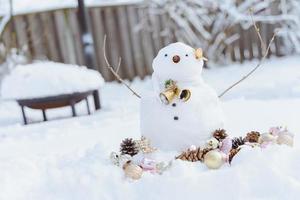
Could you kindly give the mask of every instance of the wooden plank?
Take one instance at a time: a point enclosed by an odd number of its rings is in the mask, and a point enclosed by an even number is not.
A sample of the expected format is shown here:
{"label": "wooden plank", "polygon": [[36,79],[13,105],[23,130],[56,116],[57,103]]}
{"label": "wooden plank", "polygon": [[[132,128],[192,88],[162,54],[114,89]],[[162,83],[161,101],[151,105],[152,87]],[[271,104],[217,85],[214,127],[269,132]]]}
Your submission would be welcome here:
{"label": "wooden plank", "polygon": [[[268,25],[264,23],[261,23],[260,28],[260,32],[263,40],[267,48],[267,46],[270,40],[268,33]],[[262,56],[264,56],[265,52],[263,50],[262,52]]]}
{"label": "wooden plank", "polygon": [[61,49],[62,57],[64,62],[67,63],[75,64],[76,62],[74,47],[74,45],[72,42],[71,37],[70,30],[66,21],[64,10],[60,10],[58,11],[54,11],[54,16],[56,29],[58,37],[58,41],[60,49]]}
{"label": "wooden plank", "polygon": [[246,38],[248,38],[244,41],[247,41],[247,48],[249,53],[248,58],[250,60],[252,60],[254,57],[253,42],[254,44],[253,37],[253,27],[250,27],[246,32]]}
{"label": "wooden plank", "polygon": [[43,34],[39,17],[37,14],[29,14],[27,18],[29,26],[29,30],[30,38],[32,46],[33,54],[34,59],[45,59],[46,57],[46,50],[44,42]]}
{"label": "wooden plank", "polygon": [[239,49],[240,59],[239,61],[242,63],[244,62],[245,58],[244,52],[245,48],[244,42],[245,38],[244,35],[244,31],[240,25],[238,26],[238,30],[240,37],[238,41],[239,46],[238,44]]}
{"label": "wooden plank", "polygon": [[251,36],[252,49],[253,53],[253,58],[259,58],[259,50],[260,46],[258,46],[258,37],[254,27],[252,26],[249,30],[249,32]]}
{"label": "wooden plank", "polygon": [[229,44],[227,49],[230,51],[230,55],[231,61],[235,62],[236,61],[234,49],[234,43],[233,41],[230,45]]}
{"label": "wooden plank", "polygon": [[85,64],[83,50],[83,45],[81,39],[81,33],[78,22],[77,17],[76,10],[74,9],[70,9],[67,11],[69,26],[70,24],[70,32],[72,36],[72,42],[74,45],[74,49],[76,57],[76,63],[80,65],[84,65]]}
{"label": "wooden plank", "polygon": [[161,30],[162,30],[160,34],[163,40],[163,46],[165,46],[173,42],[174,41],[174,37],[172,36],[172,32],[171,28],[169,24],[169,17],[165,14],[161,15],[160,16],[161,26]]}
{"label": "wooden plank", "polygon": [[275,36],[274,42],[275,46],[275,50],[276,56],[278,56],[279,57],[284,55],[281,51],[281,47],[283,46],[282,42],[282,38],[281,38],[277,36],[276,38]]}
{"label": "wooden plank", "polygon": [[28,43],[27,30],[26,22],[24,20],[22,16],[18,16],[14,18],[15,22],[15,27],[16,31],[17,39],[18,48],[20,49],[27,48]]}
{"label": "wooden plank", "polygon": [[123,62],[122,63],[121,67],[124,67],[126,70],[126,77],[130,79],[132,79],[136,76],[135,71],[133,66],[132,55],[132,49],[130,41],[130,37],[128,27],[128,22],[126,12],[126,7],[122,6],[121,6],[117,8],[118,23],[118,27],[119,31],[118,31],[120,39],[121,39],[122,57]]}
{"label": "wooden plank", "polygon": [[[142,47],[145,61],[146,67],[146,72],[147,74],[151,74],[153,70],[152,69],[152,61],[154,57],[153,44],[152,40],[151,35],[148,30],[141,29],[140,31],[142,38]],[[143,18],[144,16],[144,12],[142,9],[139,9],[138,12],[139,19]],[[147,18],[146,17],[147,22],[145,23],[147,23],[149,19]]]}
{"label": "wooden plank", "polygon": [[64,17],[65,27],[64,32],[66,45],[68,54],[69,54],[69,62],[67,63],[73,64],[77,64],[76,61],[76,57],[75,44],[72,36],[72,32],[69,21],[69,16],[67,14],[67,10],[64,10]]}
{"label": "wooden plank", "polygon": [[24,50],[25,54],[28,59],[31,59],[31,53],[29,49],[29,39],[27,33],[28,35],[28,29],[27,24],[23,16],[17,16],[15,17],[14,18],[15,30],[16,34],[17,44],[18,49],[20,49]]}
{"label": "wooden plank", "polygon": [[160,17],[158,15],[149,13],[150,25],[151,23],[152,31],[152,35],[154,47],[154,51],[155,55],[157,54],[159,50],[163,47],[162,41],[162,37],[160,37],[161,30],[160,21]]}
{"label": "wooden plank", "polygon": [[[107,48],[108,56],[113,67],[117,67],[118,63],[118,60],[121,55],[120,56],[119,39],[117,33],[118,30],[117,29],[115,18],[113,11],[111,7],[109,7],[104,10],[105,22],[105,30],[107,30]],[[126,78],[125,75],[126,75],[126,71],[124,68],[120,68],[119,73],[122,78]]]}
{"label": "wooden plank", "polygon": [[[256,35],[256,43],[258,55],[259,60],[261,57],[262,59],[262,53],[263,55],[262,49],[262,45],[259,39],[257,33]],[[260,31],[262,27],[262,24],[259,22],[258,21],[257,25],[259,29]]]}
{"label": "wooden plank", "polygon": [[91,15],[92,31],[95,45],[96,51],[97,63],[98,69],[106,81],[110,81],[115,79],[113,77],[112,75],[106,67],[106,64],[104,60],[103,51],[103,41],[105,33],[105,29],[103,21],[102,12],[101,14],[102,10],[99,8],[91,8]]}
{"label": "wooden plank", "polygon": [[62,61],[62,59],[60,55],[60,51],[59,46],[57,42],[55,29],[53,19],[51,13],[53,12],[43,12],[45,13],[41,13],[41,18],[44,34],[45,41],[47,44],[47,54],[49,59],[57,62]]}
{"label": "wooden plank", "polygon": [[[266,30],[267,28],[266,33],[267,37],[266,42],[267,40],[266,45],[268,45],[271,40],[272,36],[273,36],[274,26],[271,24],[266,24]],[[276,50],[275,51],[275,46],[274,42],[273,42],[270,47],[270,49],[268,53],[268,58],[273,54],[274,54]]]}
{"label": "wooden plank", "polygon": [[6,49],[11,49],[12,45],[11,30],[12,32],[11,27],[10,22],[9,22],[4,29],[2,34],[2,38],[1,38]]}
{"label": "wooden plank", "polygon": [[132,6],[128,6],[127,9],[128,18],[129,22],[129,28],[131,39],[133,51],[134,66],[136,74],[140,77],[143,78],[146,74],[145,64],[142,52],[141,39],[141,37],[140,33],[136,32],[135,29],[136,25],[138,24],[137,17],[137,9]]}

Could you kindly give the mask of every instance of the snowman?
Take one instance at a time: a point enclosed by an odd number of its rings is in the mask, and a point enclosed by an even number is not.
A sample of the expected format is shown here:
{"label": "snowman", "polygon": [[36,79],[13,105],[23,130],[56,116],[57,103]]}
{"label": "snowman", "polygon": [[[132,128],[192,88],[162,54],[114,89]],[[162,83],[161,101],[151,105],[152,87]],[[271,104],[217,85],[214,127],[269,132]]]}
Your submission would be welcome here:
{"label": "snowman", "polygon": [[217,129],[223,127],[223,114],[219,99],[215,91],[204,82],[201,76],[204,58],[201,49],[195,49],[183,43],[178,42],[168,45],[160,50],[154,60],[152,65],[153,69],[152,79],[153,91],[144,94],[141,100],[141,117],[140,115],[141,134],[152,141],[153,146],[163,150],[174,150],[178,151],[187,149],[192,145],[203,145],[212,136],[212,132]]}

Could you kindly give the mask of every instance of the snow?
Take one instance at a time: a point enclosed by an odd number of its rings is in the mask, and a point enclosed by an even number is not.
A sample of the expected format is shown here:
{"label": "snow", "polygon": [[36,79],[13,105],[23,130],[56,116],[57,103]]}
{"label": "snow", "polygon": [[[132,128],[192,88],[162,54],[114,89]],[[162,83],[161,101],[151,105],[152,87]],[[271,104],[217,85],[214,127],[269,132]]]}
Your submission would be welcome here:
{"label": "snow", "polygon": [[[36,0],[13,0],[13,10],[14,14],[23,14],[27,13],[44,11],[57,9],[66,8],[70,8],[77,7],[79,1],[75,0],[63,0],[65,1],[57,0],[42,0],[44,1]],[[113,5],[140,3],[143,0],[85,0],[85,4],[88,6],[104,6]],[[6,14],[9,13],[10,4],[9,6],[9,0],[0,0],[0,16],[3,15],[8,15]]]}
{"label": "snow", "polygon": [[25,99],[54,96],[65,94],[71,94],[77,92],[84,92],[92,90],[97,90],[104,84],[104,80],[99,72],[87,68],[83,66],[78,66],[74,65],[51,62],[36,62],[36,63],[24,65],[18,65],[7,75],[4,78],[1,85],[1,97],[5,99]]}
{"label": "snow", "polygon": [[[227,165],[218,170],[208,170],[202,163],[191,163],[180,161],[175,161],[170,169],[162,175],[153,175],[149,173],[144,173],[142,179],[134,182],[124,179],[122,170],[110,164],[109,155],[111,151],[118,151],[120,141],[127,137],[139,138],[139,100],[134,96],[122,85],[115,83],[105,84],[100,93],[103,109],[92,115],[53,121],[25,126],[21,126],[21,113],[15,102],[0,102],[0,199],[52,199],[76,200],[83,199],[114,199],[198,199],[298,199],[300,192],[300,175],[299,138],[300,126],[299,122],[300,104],[299,87],[300,83],[299,56],[281,58],[273,58],[265,63],[254,75],[229,93],[221,100],[227,119],[226,128],[231,136],[243,135],[250,130],[266,131],[273,125],[286,125],[296,135],[294,148],[276,145],[263,149],[243,149],[234,160],[231,167]],[[203,71],[205,80],[211,84],[219,93],[231,83],[249,71],[257,63],[253,61],[241,66],[237,64],[229,67],[215,68]],[[150,77],[143,81],[136,79],[131,86],[141,93],[151,88]],[[49,111],[50,118],[55,118],[70,115],[70,108]],[[27,109],[28,116],[32,119],[41,119],[41,113],[33,110]],[[77,106],[82,114],[86,112],[83,104]]]}

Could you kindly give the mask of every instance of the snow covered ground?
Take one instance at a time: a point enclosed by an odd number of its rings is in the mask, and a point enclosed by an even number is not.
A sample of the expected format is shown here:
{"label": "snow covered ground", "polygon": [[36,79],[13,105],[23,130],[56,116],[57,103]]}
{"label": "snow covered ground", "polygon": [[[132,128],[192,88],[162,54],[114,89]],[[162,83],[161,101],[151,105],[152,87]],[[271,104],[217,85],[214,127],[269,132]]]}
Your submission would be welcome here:
{"label": "snow covered ground", "polygon": [[[111,199],[239,199],[299,199],[300,191],[300,150],[299,141],[300,125],[299,121],[300,105],[300,56],[282,58],[275,58],[267,62],[250,78],[223,97],[223,105],[227,118],[226,128],[231,136],[243,135],[250,130],[267,131],[269,127],[276,125],[286,125],[295,135],[295,144],[293,148],[285,146],[271,146],[266,149],[245,149],[235,158],[231,167],[227,165],[216,171],[208,170],[202,163],[191,163],[180,161],[174,161],[171,169],[160,176],[145,173],[140,181],[133,182],[124,179],[122,170],[110,164],[109,155],[111,151],[118,151],[120,141],[126,137],[139,138],[139,100],[120,84],[114,83],[106,84],[101,91],[101,97],[103,109],[90,116],[86,116],[84,104],[78,105],[78,108],[84,116],[33,124],[26,126],[22,125],[20,109],[14,102],[4,101],[0,103],[0,199],[34,199],[54,200]],[[255,62],[214,69],[204,71],[204,78],[220,92],[231,83],[242,76],[254,66]],[[132,85],[137,91],[141,92],[151,88],[150,78],[143,81],[136,79]],[[49,110],[50,119],[70,115],[70,108]],[[31,120],[42,120],[42,113],[27,109],[27,113]]]}

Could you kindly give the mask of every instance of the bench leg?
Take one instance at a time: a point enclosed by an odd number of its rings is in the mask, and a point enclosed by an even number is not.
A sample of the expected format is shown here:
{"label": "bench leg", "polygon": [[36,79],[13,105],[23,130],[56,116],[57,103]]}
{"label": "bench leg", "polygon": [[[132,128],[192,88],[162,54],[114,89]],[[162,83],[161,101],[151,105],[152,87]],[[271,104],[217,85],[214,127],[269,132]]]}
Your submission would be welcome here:
{"label": "bench leg", "polygon": [[24,106],[21,106],[22,113],[23,119],[24,124],[27,125],[27,120],[24,108]]}
{"label": "bench leg", "polygon": [[88,115],[92,114],[90,113],[90,109],[89,105],[88,98],[85,98],[87,109]]}
{"label": "bench leg", "polygon": [[98,90],[94,90],[93,93],[94,103],[96,111],[97,109],[98,111],[101,107],[99,95],[99,91]]}
{"label": "bench leg", "polygon": [[44,109],[42,110],[43,116],[43,120],[46,121],[47,121],[46,111]]}
{"label": "bench leg", "polygon": [[77,116],[75,108],[75,103],[76,102],[72,101],[69,103],[71,104],[72,114],[73,117]]}

